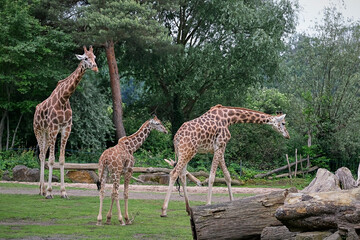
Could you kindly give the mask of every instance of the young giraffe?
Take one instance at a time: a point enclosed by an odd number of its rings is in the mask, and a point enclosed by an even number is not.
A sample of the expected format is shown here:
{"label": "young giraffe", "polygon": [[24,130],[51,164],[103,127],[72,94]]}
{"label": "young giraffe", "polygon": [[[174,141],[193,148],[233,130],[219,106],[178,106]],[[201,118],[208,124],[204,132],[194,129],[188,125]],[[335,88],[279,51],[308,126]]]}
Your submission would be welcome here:
{"label": "young giraffe", "polygon": [[[64,184],[64,179],[65,147],[71,131],[72,119],[72,111],[70,105],[69,99],[75,90],[86,70],[86,69],[90,69],[98,73],[97,63],[96,65],[92,45],[88,51],[84,45],[84,54],[75,56],[81,61],[75,71],[68,77],[58,82],[56,87],[49,97],[41,103],[36,106],[33,124],[34,131],[38,144],[40,152],[39,156],[41,165],[40,174],[40,195],[46,195],[46,198],[53,198],[52,193],[52,186],[51,186],[53,166],[55,161],[55,145],[57,134],[61,132],[61,141],[59,161],[61,177],[61,198],[67,198],[67,196]],[[45,190],[44,177],[44,169],[46,153],[48,149],[50,149],[49,158],[49,177],[47,190]]]}
{"label": "young giraffe", "polygon": [[281,134],[286,138],[290,138],[285,126],[285,115],[272,116],[265,113],[243,108],[233,107],[227,107],[220,105],[216,105],[199,117],[190,121],[184,123],[179,129],[174,137],[174,143],[175,153],[178,162],[170,174],[170,181],[168,189],[162,208],[162,217],[166,217],[168,205],[174,183],[179,176],[182,183],[187,211],[190,215],[190,210],[186,185],[186,168],[189,161],[198,153],[214,153],[209,179],[208,187],[207,204],[211,204],[212,188],[217,168],[219,164],[225,176],[231,202],[233,198],[231,187],[231,178],[228,170],[225,164],[224,155],[227,142],[231,139],[231,135],[228,129],[229,125],[237,123],[249,123],[268,124]]}
{"label": "young giraffe", "polygon": [[[126,136],[119,139],[117,145],[104,151],[100,157],[99,162],[98,175],[99,173],[99,180],[97,183],[98,189],[100,192],[100,202],[99,213],[97,219],[97,225],[102,225],[102,208],[104,196],[106,179],[109,172],[113,182],[111,198],[111,204],[109,212],[107,214],[107,219],[106,224],[111,224],[112,209],[114,201],[116,202],[118,214],[118,219],[121,225],[131,224],[128,215],[128,186],[133,172],[132,168],[134,165],[134,159],[133,154],[143,143],[149,135],[151,130],[154,129],[160,132],[167,133],[167,131],[159,119],[155,116],[154,118],[147,121],[139,128],[139,130],[130,136]],[[119,199],[119,189],[120,177],[123,172],[124,174],[124,185],[125,223],[124,222],[121,213]]]}

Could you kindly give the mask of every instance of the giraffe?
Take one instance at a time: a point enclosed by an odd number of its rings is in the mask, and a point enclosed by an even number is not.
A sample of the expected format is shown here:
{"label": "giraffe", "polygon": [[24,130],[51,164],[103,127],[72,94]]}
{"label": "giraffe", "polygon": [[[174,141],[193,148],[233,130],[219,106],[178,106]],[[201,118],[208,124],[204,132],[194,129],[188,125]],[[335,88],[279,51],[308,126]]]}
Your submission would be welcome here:
{"label": "giraffe", "polygon": [[171,171],[169,185],[162,208],[161,217],[167,217],[166,213],[172,190],[175,181],[179,177],[183,187],[186,206],[186,210],[190,215],[190,209],[186,185],[186,168],[189,161],[198,153],[213,153],[213,159],[208,184],[207,204],[211,204],[212,190],[213,183],[215,179],[216,170],[219,164],[224,174],[229,193],[230,201],[234,200],[231,188],[231,178],[228,170],[225,164],[224,155],[227,142],[230,140],[231,136],[228,126],[237,123],[251,123],[266,124],[270,125],[285,138],[290,138],[285,126],[285,114],[274,116],[261,112],[243,108],[235,107],[228,107],[220,105],[216,105],[199,117],[184,123],[179,129],[175,135],[173,140],[175,151],[175,158],[177,158],[177,163],[173,170]]}
{"label": "giraffe", "polygon": [[[53,198],[52,193],[52,187],[51,183],[52,179],[53,166],[55,162],[55,146],[56,138],[59,132],[61,133],[61,140],[59,161],[61,177],[61,198],[68,198],[65,188],[64,181],[65,148],[69,136],[71,132],[72,120],[72,111],[70,105],[69,98],[74,92],[77,86],[85,73],[86,69],[90,69],[98,73],[98,69],[92,47],[91,45],[88,51],[84,45],[84,55],[75,55],[81,61],[75,71],[68,77],[58,82],[56,87],[48,98],[36,106],[33,123],[34,132],[37,140],[40,152],[39,156],[40,160],[40,195],[44,195],[48,199]],[[48,149],[50,150],[49,155],[49,176],[47,189],[45,189],[44,176],[44,170],[46,154]]]}
{"label": "giraffe", "polygon": [[[99,162],[98,175],[99,173],[99,179],[97,183],[100,199],[99,213],[97,219],[97,225],[102,225],[102,208],[105,190],[105,185],[107,176],[109,172],[113,183],[111,198],[111,204],[109,212],[107,214],[107,219],[106,224],[111,224],[112,209],[114,201],[116,202],[118,214],[118,219],[121,225],[125,225],[131,224],[128,214],[128,186],[133,172],[132,168],[134,165],[134,159],[133,154],[143,143],[149,135],[151,130],[154,129],[160,132],[167,133],[167,131],[159,119],[155,115],[155,117],[147,121],[140,127],[138,131],[131,135],[123,137],[118,140],[118,144],[104,151],[100,157]],[[124,186],[125,224],[121,214],[119,199],[119,192],[120,177],[123,172],[124,176]]]}

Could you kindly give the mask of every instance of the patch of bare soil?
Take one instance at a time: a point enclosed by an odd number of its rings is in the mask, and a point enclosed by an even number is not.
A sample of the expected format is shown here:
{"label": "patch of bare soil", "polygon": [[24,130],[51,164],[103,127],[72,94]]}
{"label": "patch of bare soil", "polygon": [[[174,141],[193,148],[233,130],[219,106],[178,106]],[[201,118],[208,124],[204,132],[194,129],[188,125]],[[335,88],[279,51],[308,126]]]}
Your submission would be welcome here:
{"label": "patch of bare soil", "polygon": [[[164,199],[168,186],[158,185],[129,185],[129,199]],[[74,196],[98,196],[96,184],[72,183],[65,183],[67,193],[69,197]],[[189,201],[198,201],[205,202],[208,188],[207,186],[198,187],[196,186],[188,186],[187,188],[189,195]],[[276,188],[256,188],[234,187],[232,189],[234,194],[242,193],[247,194],[254,194],[254,195],[267,193],[280,190]],[[0,194],[38,194],[39,190],[34,188],[8,187],[0,187]],[[227,187],[213,187],[213,194],[226,194],[224,195],[213,195],[213,203],[229,201],[228,191]],[[171,195],[171,200],[178,200],[183,201],[184,197],[180,196],[176,187],[174,187],[172,197]],[[28,182],[0,181],[2,183],[18,183],[26,185],[37,185],[40,183]],[[111,194],[112,184],[106,184],[105,192],[108,197]],[[119,192],[120,190],[120,198],[122,197],[123,185],[120,185]],[[55,197],[61,193],[56,190],[52,190]],[[60,183],[55,182],[52,186],[60,186]],[[181,196],[182,194],[182,187],[181,189]]]}

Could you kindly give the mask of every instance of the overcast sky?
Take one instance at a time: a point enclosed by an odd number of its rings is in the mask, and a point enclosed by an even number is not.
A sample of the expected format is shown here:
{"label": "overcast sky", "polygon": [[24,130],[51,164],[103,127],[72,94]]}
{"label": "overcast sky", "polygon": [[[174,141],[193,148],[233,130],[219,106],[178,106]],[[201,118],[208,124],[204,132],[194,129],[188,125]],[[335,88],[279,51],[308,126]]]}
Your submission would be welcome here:
{"label": "overcast sky", "polygon": [[353,20],[360,21],[360,0],[292,0],[298,2],[300,6],[300,10],[298,18],[299,24],[297,27],[297,32],[301,32],[312,33],[311,28],[313,28],[316,22],[321,22],[323,15],[323,11],[325,7],[336,6],[338,11],[342,13],[345,18],[352,18]]}

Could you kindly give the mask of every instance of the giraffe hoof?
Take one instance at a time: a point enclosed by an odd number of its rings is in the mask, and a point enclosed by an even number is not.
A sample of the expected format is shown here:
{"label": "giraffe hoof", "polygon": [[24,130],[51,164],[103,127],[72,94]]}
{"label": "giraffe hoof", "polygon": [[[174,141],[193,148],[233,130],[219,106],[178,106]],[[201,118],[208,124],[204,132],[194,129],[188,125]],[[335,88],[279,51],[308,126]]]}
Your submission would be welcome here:
{"label": "giraffe hoof", "polygon": [[65,194],[63,194],[62,196],[61,194],[61,198],[68,199],[70,198]]}
{"label": "giraffe hoof", "polygon": [[161,214],[160,217],[167,217],[167,214]]}
{"label": "giraffe hoof", "polygon": [[53,196],[52,195],[48,195],[44,198],[49,199],[53,199]]}
{"label": "giraffe hoof", "polygon": [[95,224],[98,226],[102,226],[102,221],[99,221]]}

